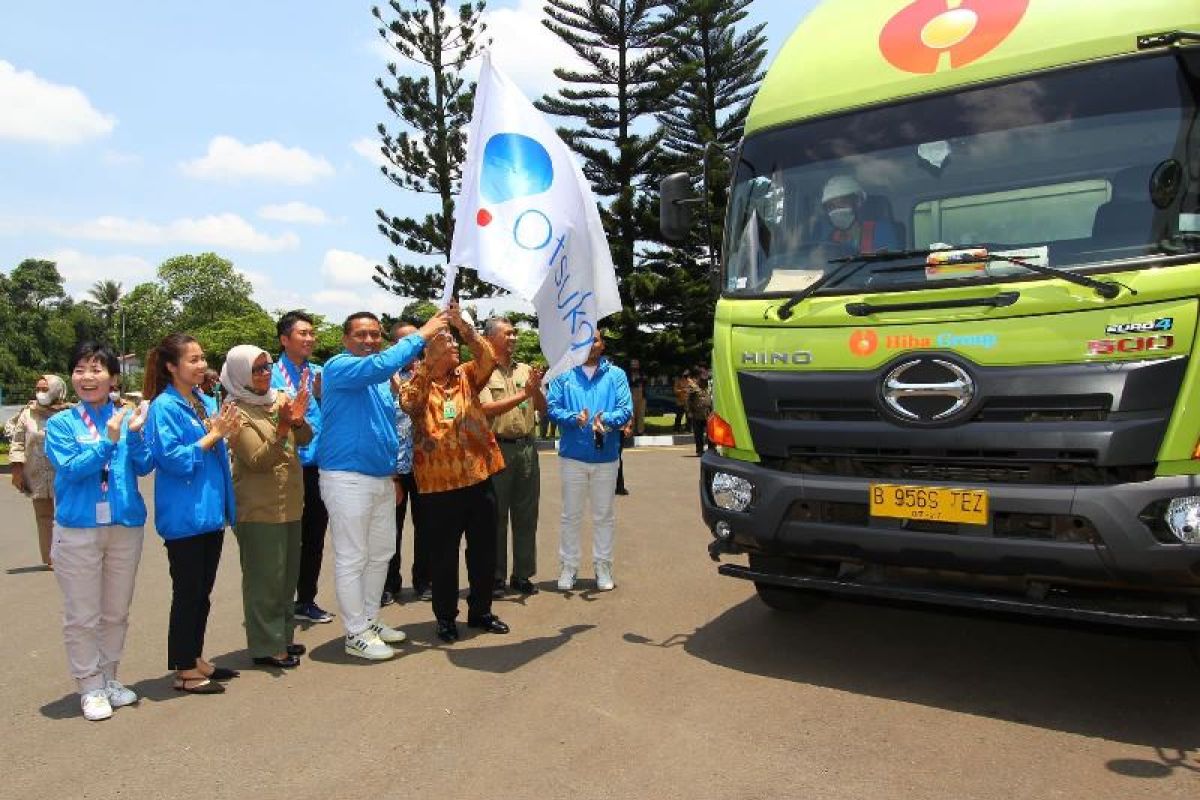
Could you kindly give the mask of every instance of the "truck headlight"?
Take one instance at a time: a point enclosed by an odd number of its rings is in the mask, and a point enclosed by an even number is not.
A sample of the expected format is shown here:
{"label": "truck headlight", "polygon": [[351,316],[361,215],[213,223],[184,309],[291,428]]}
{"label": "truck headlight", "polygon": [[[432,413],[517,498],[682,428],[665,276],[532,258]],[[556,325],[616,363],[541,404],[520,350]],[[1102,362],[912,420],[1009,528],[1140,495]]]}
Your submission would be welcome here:
{"label": "truck headlight", "polygon": [[721,472],[713,473],[710,485],[711,494],[716,505],[722,509],[740,512],[745,510],[749,505],[753,496],[753,486],[749,481],[737,476]]}
{"label": "truck headlight", "polygon": [[1183,543],[1193,544],[1200,543],[1200,497],[1193,496],[1175,498],[1171,500],[1164,515],[1165,520],[1173,535]]}

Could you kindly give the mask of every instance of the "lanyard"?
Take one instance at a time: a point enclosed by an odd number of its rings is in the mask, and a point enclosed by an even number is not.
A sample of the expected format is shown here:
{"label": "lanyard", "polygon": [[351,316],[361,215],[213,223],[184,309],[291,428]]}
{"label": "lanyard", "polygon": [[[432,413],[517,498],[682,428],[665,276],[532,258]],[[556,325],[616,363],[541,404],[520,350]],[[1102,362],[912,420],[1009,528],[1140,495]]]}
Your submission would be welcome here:
{"label": "lanyard", "polygon": [[[287,365],[286,355],[280,358],[278,363],[281,375],[283,380],[293,396],[296,394],[297,390]],[[300,378],[302,386],[311,391],[311,370],[306,366],[300,373]]]}
{"label": "lanyard", "polygon": [[[81,402],[77,407],[80,416],[85,426],[93,437],[98,440],[100,439],[100,434],[97,427],[88,413],[84,403]],[[109,465],[106,461],[101,473],[101,488],[102,494],[106,494],[108,489]]]}

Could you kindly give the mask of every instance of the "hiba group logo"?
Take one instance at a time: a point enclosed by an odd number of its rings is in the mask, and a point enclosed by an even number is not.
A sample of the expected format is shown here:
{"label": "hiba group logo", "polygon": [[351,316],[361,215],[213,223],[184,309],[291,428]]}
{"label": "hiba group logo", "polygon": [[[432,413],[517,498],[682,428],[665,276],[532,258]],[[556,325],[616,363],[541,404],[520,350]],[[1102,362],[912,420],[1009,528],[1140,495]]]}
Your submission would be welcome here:
{"label": "hiba group logo", "polygon": [[879,47],[886,60],[899,69],[916,74],[931,74],[938,71],[944,58],[948,59],[948,69],[956,69],[970,64],[993,50],[1011,34],[1026,14],[1030,0],[916,0],[903,8],[886,23],[879,37]]}
{"label": "hiba group logo", "polygon": [[[544,146],[530,137],[514,133],[501,133],[491,136],[484,148],[480,181],[480,196],[488,203],[498,204],[542,193],[553,185],[554,171],[551,157]],[[527,249],[539,249],[547,244],[552,234],[552,226],[544,214],[536,209],[529,209],[517,216],[514,223],[513,236],[517,243]],[[478,210],[476,220],[479,227],[488,227],[495,217],[486,207]],[[528,219],[531,214],[536,217]]]}

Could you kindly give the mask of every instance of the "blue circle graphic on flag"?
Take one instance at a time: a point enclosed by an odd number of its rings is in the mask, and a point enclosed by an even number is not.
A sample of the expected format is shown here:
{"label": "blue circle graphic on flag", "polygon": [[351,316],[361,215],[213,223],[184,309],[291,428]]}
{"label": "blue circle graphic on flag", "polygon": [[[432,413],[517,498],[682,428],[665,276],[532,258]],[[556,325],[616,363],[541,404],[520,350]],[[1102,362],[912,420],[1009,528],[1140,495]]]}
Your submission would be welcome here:
{"label": "blue circle graphic on flag", "polygon": [[499,203],[544,192],[552,185],[554,172],[550,155],[544,146],[531,137],[514,133],[501,133],[492,136],[487,142],[484,149],[480,185],[480,193],[483,199],[491,203]]}

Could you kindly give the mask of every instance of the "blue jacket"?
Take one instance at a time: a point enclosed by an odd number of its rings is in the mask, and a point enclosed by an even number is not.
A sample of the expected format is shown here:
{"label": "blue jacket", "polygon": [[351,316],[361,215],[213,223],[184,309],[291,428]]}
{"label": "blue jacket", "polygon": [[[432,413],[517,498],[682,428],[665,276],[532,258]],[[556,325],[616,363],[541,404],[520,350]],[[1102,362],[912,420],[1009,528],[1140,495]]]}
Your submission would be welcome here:
{"label": "blue jacket", "polygon": [[[293,397],[300,387],[302,370],[305,366],[310,370],[309,389],[312,393],[312,384],[322,372],[322,367],[311,362],[298,366],[292,363],[285,353],[281,353],[276,361],[271,374],[271,387],[284,390]],[[297,454],[302,466],[312,466],[316,464],[317,447],[322,426],[322,414],[319,399],[314,394],[308,405],[305,417],[312,431],[312,439],[307,445],[297,448]]]}
{"label": "blue jacket", "polygon": [[[129,527],[143,527],[147,517],[146,506],[139,492],[137,478],[151,473],[154,465],[143,432],[129,432],[130,413],[123,422],[118,443],[113,443],[106,433],[106,426],[114,411],[113,405],[107,402],[98,409],[89,408],[88,413],[97,430],[94,434],[84,422],[79,406],[51,417],[46,426],[45,453],[55,469],[55,520],[61,526],[75,528],[92,528],[98,526],[96,515],[97,504],[103,501],[109,502],[111,524]],[[101,493],[105,467],[108,467],[107,494]]]}
{"label": "blue jacket", "polygon": [[[632,401],[626,373],[606,358],[602,358],[593,377],[589,379],[581,366],[559,375],[551,381],[547,397],[548,415],[557,425],[560,431],[559,456],[594,463],[617,461],[620,455],[621,429],[632,417]],[[590,420],[597,411],[603,411],[603,421],[607,429],[602,448],[596,449]],[[581,429],[576,418],[585,407],[589,413],[589,423]]]}
{"label": "blue jacket", "polygon": [[322,389],[322,412],[324,429],[317,451],[317,463],[321,470],[346,471],[381,477],[395,475],[399,446],[396,424],[397,408],[389,386],[391,376],[409,365],[425,348],[424,339],[415,332],[386,350],[369,356],[359,357],[345,351],[329,359],[324,366]]}
{"label": "blue jacket", "polygon": [[[155,523],[158,533],[166,540],[178,539],[222,529],[237,520],[229,456],[226,442],[220,441],[207,452],[196,443],[206,434],[206,428],[187,400],[171,385],[151,402],[145,434],[158,473],[155,482]],[[215,399],[196,392],[210,417],[218,413]]]}

